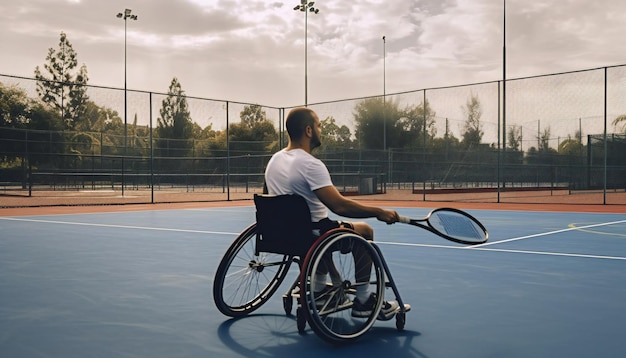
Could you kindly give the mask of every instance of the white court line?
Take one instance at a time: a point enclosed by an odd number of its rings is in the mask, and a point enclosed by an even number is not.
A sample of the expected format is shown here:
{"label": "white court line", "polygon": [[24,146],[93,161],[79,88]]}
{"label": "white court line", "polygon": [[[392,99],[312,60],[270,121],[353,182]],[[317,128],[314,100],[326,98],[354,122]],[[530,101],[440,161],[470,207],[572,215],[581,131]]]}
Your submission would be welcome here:
{"label": "white court line", "polygon": [[205,234],[228,235],[238,235],[239,233],[213,231],[181,229],[162,228],[152,227],[133,226],[121,225],[104,224],[84,223],[77,222],[55,221],[50,220],[30,219],[18,218],[4,217],[0,217],[0,220],[20,221],[27,222],[35,222],[53,224],[75,225],[78,226],[104,227],[113,228],[132,229],[145,230],[162,231],[173,232],[196,233]]}
{"label": "white court line", "polygon": [[[599,259],[616,260],[626,261],[626,257],[582,254],[574,254],[554,252],[531,251],[527,250],[498,249],[492,248],[475,248],[475,250],[480,251],[515,253],[528,254],[552,256]],[[420,244],[403,243],[393,242],[379,242],[376,244],[383,245],[408,246],[415,247],[441,248],[446,249],[456,249],[465,250],[470,247],[464,246],[452,246],[442,245]]]}
{"label": "white court line", "polygon": [[[378,241],[377,244],[382,245],[388,245],[435,248],[452,249],[459,249],[464,250],[471,249],[481,251],[485,251],[515,253],[543,255],[569,257],[587,258],[617,260],[626,260],[626,257],[564,253],[506,249],[484,248],[485,244],[470,246],[455,246],[428,244],[420,244]],[[36,222],[54,224],[115,228],[162,231],[173,232],[196,233],[235,236],[240,233],[197,230],[162,228],[121,225],[86,223],[59,221],[32,219],[12,217],[0,217],[0,220],[28,222]],[[542,236],[579,229],[622,223],[626,222],[626,220],[607,223],[587,225],[582,227],[572,228],[515,238],[493,242],[492,244],[513,241],[528,238]]]}
{"label": "white court line", "polygon": [[577,227],[572,227],[565,229],[558,230],[542,233],[513,238],[485,243],[467,247],[465,248],[471,249],[475,249],[487,246],[503,243],[521,240],[530,238],[544,236],[576,230],[579,230],[596,227],[605,226],[623,223],[626,223],[626,220],[617,221],[597,224],[593,224]]}

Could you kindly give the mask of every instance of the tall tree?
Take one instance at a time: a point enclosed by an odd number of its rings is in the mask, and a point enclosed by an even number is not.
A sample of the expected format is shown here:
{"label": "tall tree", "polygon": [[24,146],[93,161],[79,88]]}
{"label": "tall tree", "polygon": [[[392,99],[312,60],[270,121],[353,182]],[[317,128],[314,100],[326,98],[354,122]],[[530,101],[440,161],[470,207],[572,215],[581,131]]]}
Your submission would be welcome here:
{"label": "tall tree", "polygon": [[[398,132],[399,132],[400,142],[403,148],[415,148],[424,146],[424,131],[426,131],[426,140],[427,142],[436,135],[436,128],[434,127],[436,114],[430,106],[429,101],[424,102],[415,107],[407,107],[402,112],[402,117],[396,122],[395,126]],[[426,122],[426,128],[423,127]]]}
{"label": "tall tree", "polygon": [[391,100],[385,101],[381,98],[369,98],[357,103],[354,109],[354,117],[356,125],[355,131],[355,135],[361,149],[366,149],[383,150],[386,143],[388,148],[393,142],[397,147],[397,143],[392,132],[396,122],[402,115],[397,103]]}
{"label": "tall tree", "polygon": [[159,138],[157,145],[161,151],[161,156],[186,156],[192,147],[193,127],[186,96],[178,79],[174,77],[170,85],[167,96],[162,102],[162,106],[155,135]]}
{"label": "tall tree", "polygon": [[518,151],[521,149],[522,133],[522,128],[521,126],[513,125],[509,131],[507,133],[507,144],[508,148],[514,151]]}
{"label": "tall tree", "polygon": [[482,125],[480,121],[482,114],[482,109],[480,101],[477,96],[472,94],[462,109],[466,117],[464,128],[464,132],[462,135],[462,144],[467,148],[480,144],[484,133],[482,129]]}
{"label": "tall tree", "polygon": [[354,109],[354,117],[356,125],[356,139],[360,144],[360,149],[383,149],[386,143],[386,148],[407,148],[419,146],[423,141],[424,121],[426,112],[426,129],[429,139],[433,136],[434,131],[433,127],[435,114],[430,107],[427,102],[416,107],[409,106],[404,109],[400,109],[398,103],[392,100],[383,101],[379,98],[370,98],[357,103]]}
{"label": "tall tree", "polygon": [[86,108],[88,99],[86,85],[88,80],[87,69],[84,64],[76,71],[74,71],[78,64],[77,55],[68,39],[65,33],[61,32],[58,50],[50,47],[46,59],[47,63],[43,64],[44,70],[43,72],[38,65],[35,69],[35,77],[37,81],[36,88],[38,94],[42,101],[57,111],[63,120],[67,129],[74,130],[77,124],[83,117],[87,110]]}
{"label": "tall tree", "polygon": [[[278,145],[278,134],[272,122],[268,120],[265,112],[260,105],[247,105],[240,113],[241,123],[233,123],[229,125],[229,133],[230,149],[232,153],[239,154],[266,153],[277,149]],[[225,142],[225,135],[223,139]]]}
{"label": "tall tree", "polygon": [[263,110],[261,105],[254,104],[248,105],[244,107],[244,108],[240,114],[241,122],[248,127],[252,128],[255,123],[263,121],[267,119],[266,112]]}
{"label": "tall tree", "polygon": [[322,148],[327,151],[351,149],[351,133],[349,128],[345,125],[340,126],[336,124],[335,117],[330,116],[321,121],[321,134]]}

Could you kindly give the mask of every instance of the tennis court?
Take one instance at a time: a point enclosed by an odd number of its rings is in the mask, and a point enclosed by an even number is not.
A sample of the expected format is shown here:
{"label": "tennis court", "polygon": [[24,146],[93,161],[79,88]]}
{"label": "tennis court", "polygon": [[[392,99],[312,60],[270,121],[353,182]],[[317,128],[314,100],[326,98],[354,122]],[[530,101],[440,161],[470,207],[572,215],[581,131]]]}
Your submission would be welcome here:
{"label": "tennis court", "polygon": [[[388,225],[369,219],[404,300],[412,305],[404,331],[398,332],[393,321],[379,322],[358,342],[342,347],[329,346],[309,329],[305,335],[298,334],[295,317],[285,316],[279,294],[250,316],[235,321],[220,314],[212,301],[213,275],[222,256],[237,234],[255,220],[251,201],[161,209],[137,210],[124,206],[93,213],[31,211],[29,215],[0,211],[0,357],[322,357],[382,357],[624,357],[626,342],[622,337],[626,315],[626,217],[623,206],[614,206],[600,212],[586,212],[582,205],[577,212],[509,210],[479,207],[464,209],[482,221],[489,231],[489,243],[469,248],[444,240],[418,228],[402,224]],[[396,203],[399,214],[423,218],[433,207],[403,207]],[[290,276],[295,278],[296,268],[292,267]],[[293,278],[285,280],[285,291]]]}

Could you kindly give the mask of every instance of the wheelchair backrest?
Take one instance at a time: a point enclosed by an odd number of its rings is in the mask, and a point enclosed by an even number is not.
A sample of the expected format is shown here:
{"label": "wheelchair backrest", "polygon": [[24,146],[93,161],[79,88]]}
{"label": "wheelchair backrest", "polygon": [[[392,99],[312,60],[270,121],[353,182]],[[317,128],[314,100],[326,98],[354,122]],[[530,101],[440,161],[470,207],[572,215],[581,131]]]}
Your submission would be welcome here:
{"label": "wheelchair backrest", "polygon": [[257,239],[256,252],[268,252],[298,256],[304,256],[312,244],[314,239],[310,210],[304,198],[298,195],[264,195],[254,194],[254,200],[256,208],[257,232]]}

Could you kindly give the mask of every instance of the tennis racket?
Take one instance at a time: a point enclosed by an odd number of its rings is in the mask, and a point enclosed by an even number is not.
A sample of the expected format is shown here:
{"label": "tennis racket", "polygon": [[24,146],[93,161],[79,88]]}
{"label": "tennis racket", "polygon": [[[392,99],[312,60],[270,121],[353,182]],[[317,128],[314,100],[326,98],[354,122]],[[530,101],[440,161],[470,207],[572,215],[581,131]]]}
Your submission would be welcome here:
{"label": "tennis racket", "polygon": [[408,217],[400,216],[399,222],[405,223],[425,229],[439,236],[451,241],[464,244],[473,245],[484,243],[488,240],[488,233],[485,227],[475,218],[466,212],[452,208],[439,208],[432,211],[424,219],[413,219]]}

